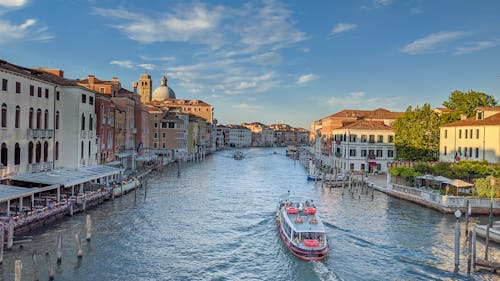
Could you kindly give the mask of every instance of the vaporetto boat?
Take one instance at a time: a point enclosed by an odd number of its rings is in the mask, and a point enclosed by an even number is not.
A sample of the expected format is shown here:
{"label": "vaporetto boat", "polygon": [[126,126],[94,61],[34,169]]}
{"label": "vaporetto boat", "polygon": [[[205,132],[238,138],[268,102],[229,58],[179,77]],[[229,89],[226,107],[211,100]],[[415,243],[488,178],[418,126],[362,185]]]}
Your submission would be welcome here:
{"label": "vaporetto boat", "polygon": [[280,199],[276,212],[276,222],[282,238],[285,244],[295,256],[305,260],[319,260],[325,258],[329,250],[328,240],[326,234],[324,225],[319,216],[315,205],[312,200],[308,200],[298,197],[287,196],[284,198]]}

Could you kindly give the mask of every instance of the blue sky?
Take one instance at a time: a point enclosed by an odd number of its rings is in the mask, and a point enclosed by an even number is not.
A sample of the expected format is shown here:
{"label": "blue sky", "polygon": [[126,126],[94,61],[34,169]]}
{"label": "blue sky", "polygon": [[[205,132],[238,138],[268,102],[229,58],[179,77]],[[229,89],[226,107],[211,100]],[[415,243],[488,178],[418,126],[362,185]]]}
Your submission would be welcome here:
{"label": "blue sky", "polygon": [[145,71],[152,75],[155,87],[159,85],[162,74],[166,73],[170,87],[174,89],[178,98],[203,100],[215,106],[215,117],[223,124],[257,121],[264,123],[282,123],[309,128],[310,122],[343,109],[373,109],[381,107],[402,112],[409,105],[420,105],[426,102],[439,107],[453,90],[478,90],[500,99],[500,1],[454,1],[384,0],[343,1],[202,1],[52,0],[0,0],[0,58],[24,66],[62,68],[67,78],[83,78],[90,74],[109,80],[116,75],[127,89]]}

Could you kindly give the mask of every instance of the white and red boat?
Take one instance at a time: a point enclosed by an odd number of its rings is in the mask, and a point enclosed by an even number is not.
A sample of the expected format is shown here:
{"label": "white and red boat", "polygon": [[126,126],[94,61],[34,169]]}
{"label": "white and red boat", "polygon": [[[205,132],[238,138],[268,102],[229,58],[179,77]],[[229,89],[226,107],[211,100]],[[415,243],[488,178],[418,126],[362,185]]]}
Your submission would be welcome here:
{"label": "white and red boat", "polygon": [[319,260],[325,258],[329,250],[328,242],[324,225],[319,216],[315,205],[312,200],[305,200],[299,197],[286,196],[288,197],[281,199],[278,205],[276,213],[276,222],[282,238],[284,242],[294,255],[305,260]]}

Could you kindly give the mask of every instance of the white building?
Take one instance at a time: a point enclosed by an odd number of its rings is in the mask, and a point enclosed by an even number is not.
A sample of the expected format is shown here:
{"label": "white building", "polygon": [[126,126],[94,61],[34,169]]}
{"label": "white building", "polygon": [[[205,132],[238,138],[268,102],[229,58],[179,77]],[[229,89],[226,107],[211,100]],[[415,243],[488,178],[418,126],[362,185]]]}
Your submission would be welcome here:
{"label": "white building", "polygon": [[226,125],[229,129],[229,145],[232,147],[247,147],[251,145],[252,137],[252,133],[249,129],[239,125]]}
{"label": "white building", "polygon": [[394,133],[393,128],[379,121],[371,121],[361,120],[331,131],[334,137],[332,146],[333,152],[331,160],[333,165],[343,171],[363,171],[371,173],[376,172],[387,172],[387,163],[394,160],[396,156],[396,150],[394,142]]}

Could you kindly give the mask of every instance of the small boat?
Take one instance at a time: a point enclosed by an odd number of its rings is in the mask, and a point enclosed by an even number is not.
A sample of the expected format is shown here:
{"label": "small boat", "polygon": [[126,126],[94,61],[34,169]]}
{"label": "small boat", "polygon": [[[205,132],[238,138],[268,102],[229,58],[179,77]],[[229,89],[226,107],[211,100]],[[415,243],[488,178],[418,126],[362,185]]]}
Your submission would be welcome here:
{"label": "small boat", "polygon": [[245,157],[244,156],[243,152],[239,151],[238,151],[233,154],[233,158],[236,160],[241,160]]}
{"label": "small boat", "polygon": [[316,181],[321,180],[321,178],[316,171],[316,167],[314,164],[313,160],[309,160],[308,165],[308,173],[307,180],[312,181]]}
{"label": "small boat", "polygon": [[324,225],[319,216],[315,205],[312,200],[305,200],[299,197],[292,197],[288,195],[286,198],[280,199],[276,212],[276,222],[282,238],[285,244],[296,257],[306,260],[320,260],[326,257],[329,250],[328,242]]}

